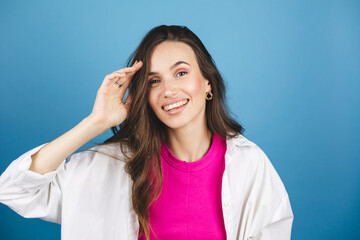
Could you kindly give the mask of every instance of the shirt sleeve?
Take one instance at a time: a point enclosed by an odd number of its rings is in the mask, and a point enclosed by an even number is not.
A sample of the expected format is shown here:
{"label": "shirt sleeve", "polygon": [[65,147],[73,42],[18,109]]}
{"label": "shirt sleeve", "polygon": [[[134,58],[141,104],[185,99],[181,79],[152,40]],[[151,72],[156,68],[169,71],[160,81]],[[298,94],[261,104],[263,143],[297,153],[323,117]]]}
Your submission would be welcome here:
{"label": "shirt sleeve", "polygon": [[286,195],[283,199],[280,205],[276,210],[274,215],[271,221],[265,225],[259,234],[255,237],[251,238],[253,240],[257,239],[262,240],[270,240],[274,239],[289,240],[291,239],[291,233],[293,218],[293,214],[292,212],[288,195]]}
{"label": "shirt sleeve", "polygon": [[44,220],[61,224],[62,191],[63,183],[62,179],[65,172],[65,159],[56,170],[47,173],[43,175],[29,170],[32,160],[31,156],[37,152],[48,143],[45,143],[28,151],[19,157],[10,164],[0,177],[0,202],[6,205],[20,215],[26,218],[40,218]]}
{"label": "shirt sleeve", "polygon": [[246,217],[246,222],[245,228],[247,233],[244,239],[249,240],[291,240],[291,230],[294,216],[291,207],[289,197],[284,185],[272,164],[264,152],[260,148],[256,147],[259,158],[252,183],[252,184],[244,214]]}

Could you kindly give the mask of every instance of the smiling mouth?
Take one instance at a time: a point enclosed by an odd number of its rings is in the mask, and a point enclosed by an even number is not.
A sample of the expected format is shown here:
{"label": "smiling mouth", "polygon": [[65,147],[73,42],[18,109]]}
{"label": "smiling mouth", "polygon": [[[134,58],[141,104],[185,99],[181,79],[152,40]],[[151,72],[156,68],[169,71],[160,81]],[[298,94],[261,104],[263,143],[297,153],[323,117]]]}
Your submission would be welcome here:
{"label": "smiling mouth", "polygon": [[162,106],[162,109],[166,111],[170,111],[174,109],[176,109],[185,105],[189,102],[189,99],[185,99],[187,100],[184,100],[171,104],[164,106]]}

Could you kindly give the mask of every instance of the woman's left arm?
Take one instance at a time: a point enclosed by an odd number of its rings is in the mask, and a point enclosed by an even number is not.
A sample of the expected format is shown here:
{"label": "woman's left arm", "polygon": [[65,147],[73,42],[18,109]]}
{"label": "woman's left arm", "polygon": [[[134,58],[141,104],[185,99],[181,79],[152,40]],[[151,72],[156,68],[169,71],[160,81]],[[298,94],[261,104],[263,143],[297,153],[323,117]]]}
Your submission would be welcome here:
{"label": "woman's left arm", "polygon": [[[257,193],[258,197],[257,203],[259,204],[257,209],[259,228],[257,233],[249,238],[252,240],[291,240],[291,230],[294,217],[290,203],[289,196],[284,185],[274,167],[264,152],[259,147],[260,156],[260,160],[258,172],[255,180],[259,184],[257,189],[259,192]],[[260,217],[263,215],[268,215],[265,217]]]}
{"label": "woman's left arm", "polygon": [[291,240],[291,232],[293,220],[294,216],[291,208],[289,198],[287,194],[282,201],[280,205],[276,211],[271,221],[266,224],[257,236],[249,239],[270,240]]}
{"label": "woman's left arm", "polygon": [[272,164],[264,152],[257,146],[257,145],[254,144],[240,148],[238,158],[242,164],[232,170],[233,182],[237,182],[232,190],[233,195],[236,195],[233,201],[235,207],[237,202],[241,203],[238,208],[233,209],[235,218],[237,223],[237,227],[236,239],[241,240],[290,240],[293,220],[294,216],[292,211],[288,194],[282,181]]}

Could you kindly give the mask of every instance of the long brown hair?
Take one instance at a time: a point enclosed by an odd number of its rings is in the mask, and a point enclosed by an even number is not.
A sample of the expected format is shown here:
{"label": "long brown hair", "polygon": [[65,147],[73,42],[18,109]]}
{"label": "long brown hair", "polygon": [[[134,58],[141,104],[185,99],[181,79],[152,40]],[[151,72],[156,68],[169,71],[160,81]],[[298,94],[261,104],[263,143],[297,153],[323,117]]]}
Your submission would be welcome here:
{"label": "long brown hair", "polygon": [[[216,67],[213,59],[199,38],[190,30],[184,26],[171,25],[171,26],[162,25],[154,28],[147,33],[137,48],[130,56],[127,61],[127,66],[132,66],[135,60],[142,60],[144,65],[134,75],[129,87],[129,92],[132,96],[132,103],[126,120],[117,127],[112,127],[113,136],[98,145],[103,145],[111,143],[119,143],[122,152],[126,157],[125,171],[130,175],[133,182],[132,189],[132,206],[138,217],[139,221],[141,234],[145,234],[147,240],[150,240],[149,229],[150,225],[148,211],[150,206],[159,196],[161,191],[163,180],[162,170],[160,158],[160,153],[161,141],[166,141],[165,136],[166,127],[157,117],[148,103],[148,81],[146,81],[150,68],[150,61],[152,52],[156,46],[165,41],[179,41],[187,44],[194,50],[202,75],[210,82],[212,89],[213,99],[206,102],[206,116],[207,126],[211,132],[215,133],[224,139],[233,137],[240,134],[244,131],[243,127],[230,116],[225,100],[225,86],[222,78]],[[130,150],[131,154],[127,155]]]}

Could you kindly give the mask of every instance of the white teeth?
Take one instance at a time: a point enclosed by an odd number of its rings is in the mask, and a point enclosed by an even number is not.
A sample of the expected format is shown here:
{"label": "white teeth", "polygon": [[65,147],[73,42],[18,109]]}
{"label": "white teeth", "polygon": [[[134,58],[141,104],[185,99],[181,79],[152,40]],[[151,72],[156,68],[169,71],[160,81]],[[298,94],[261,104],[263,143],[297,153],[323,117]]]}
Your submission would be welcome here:
{"label": "white teeth", "polygon": [[180,101],[176,103],[168,105],[162,108],[166,111],[168,111],[174,108],[177,108],[187,103],[188,100],[182,100],[184,101]]}

